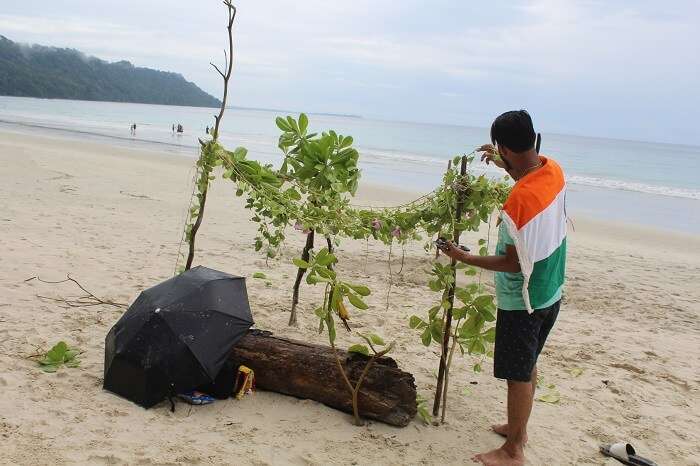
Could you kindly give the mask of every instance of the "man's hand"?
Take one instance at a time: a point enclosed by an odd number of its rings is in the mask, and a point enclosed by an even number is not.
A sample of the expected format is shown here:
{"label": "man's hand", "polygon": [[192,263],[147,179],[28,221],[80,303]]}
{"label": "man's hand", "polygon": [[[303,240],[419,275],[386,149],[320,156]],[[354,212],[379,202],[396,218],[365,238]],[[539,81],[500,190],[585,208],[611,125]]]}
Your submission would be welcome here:
{"label": "man's hand", "polygon": [[476,152],[482,152],[481,159],[482,163],[484,160],[488,165],[491,161],[497,166],[501,168],[506,168],[504,163],[499,154],[497,148],[490,144],[485,144],[478,148]]}
{"label": "man's hand", "polygon": [[439,248],[442,253],[449,257],[458,261],[464,261],[469,254],[464,250],[460,248],[451,241],[448,240],[444,242],[445,246]]}
{"label": "man's hand", "polygon": [[456,260],[470,265],[497,272],[508,272],[513,273],[521,271],[516,248],[512,245],[506,245],[506,255],[495,255],[489,256],[473,255],[463,250],[450,241],[445,241],[439,247],[440,251],[449,257]]}

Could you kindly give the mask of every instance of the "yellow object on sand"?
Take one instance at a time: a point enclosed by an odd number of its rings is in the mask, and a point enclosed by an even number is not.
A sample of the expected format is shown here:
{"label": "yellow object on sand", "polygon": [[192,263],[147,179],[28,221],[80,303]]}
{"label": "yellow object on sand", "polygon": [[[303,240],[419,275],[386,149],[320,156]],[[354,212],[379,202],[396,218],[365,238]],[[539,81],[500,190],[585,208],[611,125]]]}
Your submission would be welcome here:
{"label": "yellow object on sand", "polygon": [[255,379],[254,371],[246,366],[240,365],[238,370],[236,387],[237,385],[238,389],[234,397],[239,400],[243,398],[246,394],[253,391],[255,386],[254,377]]}

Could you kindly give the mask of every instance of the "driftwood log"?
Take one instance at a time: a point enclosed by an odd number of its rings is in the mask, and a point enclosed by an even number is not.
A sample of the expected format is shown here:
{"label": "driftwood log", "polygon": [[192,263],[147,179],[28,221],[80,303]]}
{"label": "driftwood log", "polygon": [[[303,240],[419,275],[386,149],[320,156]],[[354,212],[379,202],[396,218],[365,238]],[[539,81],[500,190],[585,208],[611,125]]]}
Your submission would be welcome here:
{"label": "driftwood log", "polygon": [[[257,388],[293,396],[298,398],[315,400],[333,408],[352,413],[351,394],[341,375],[331,348],[273,336],[269,332],[251,331],[238,342],[230,356],[235,365],[243,364],[254,370]],[[395,361],[387,356],[376,360],[369,370],[361,387],[358,399],[360,417],[376,420],[400,427],[407,426],[416,415],[416,388],[413,375],[399,369]],[[369,359],[361,355],[339,351],[350,381],[355,384]]]}

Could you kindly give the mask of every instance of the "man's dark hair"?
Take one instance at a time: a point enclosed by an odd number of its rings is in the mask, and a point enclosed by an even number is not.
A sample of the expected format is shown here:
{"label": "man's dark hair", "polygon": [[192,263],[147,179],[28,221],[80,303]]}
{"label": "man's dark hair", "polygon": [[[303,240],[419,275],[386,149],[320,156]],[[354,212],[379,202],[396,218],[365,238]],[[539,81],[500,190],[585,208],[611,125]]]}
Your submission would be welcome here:
{"label": "man's dark hair", "polygon": [[533,126],[532,120],[529,114],[526,110],[520,110],[518,111],[509,111],[502,114],[495,119],[491,128],[491,139],[493,144],[499,144],[506,147],[512,151],[518,153],[524,152],[533,148],[536,141],[536,135]]}

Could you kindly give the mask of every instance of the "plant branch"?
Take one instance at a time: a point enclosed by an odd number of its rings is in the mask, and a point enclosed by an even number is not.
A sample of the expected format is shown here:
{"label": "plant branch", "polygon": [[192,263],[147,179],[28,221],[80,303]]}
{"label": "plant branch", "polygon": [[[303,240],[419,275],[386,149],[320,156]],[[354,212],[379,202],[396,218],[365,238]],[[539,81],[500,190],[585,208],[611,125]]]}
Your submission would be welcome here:
{"label": "plant branch", "polygon": [[107,305],[122,308],[128,308],[127,304],[104,299],[98,297],[88,290],[76,280],[68,274],[65,280],[53,281],[44,280],[36,276],[31,277],[23,281],[28,282],[34,280],[48,284],[58,284],[70,282],[75,284],[79,288],[86,293],[86,295],[71,299],[69,298],[54,298],[36,294],[40,298],[64,303],[65,304],[70,307],[84,307],[100,305]]}
{"label": "plant branch", "polygon": [[[222,77],[224,90],[219,114],[215,118],[215,127],[212,134],[212,139],[211,143],[216,143],[218,139],[220,123],[225,111],[228,95],[228,87],[233,65],[233,33],[232,29],[236,14],[236,7],[232,4],[230,0],[224,0],[224,4],[228,10],[228,23],[227,27],[229,46],[229,58],[227,61],[225,74],[216,65],[210,63]],[[205,167],[201,167],[202,171],[202,177],[207,176],[206,184],[202,178],[199,207],[196,220],[192,227],[189,236],[189,250],[185,270],[189,270],[194,259],[196,235],[202,223],[207,196],[209,170]],[[204,153],[199,159],[202,160]]]}

